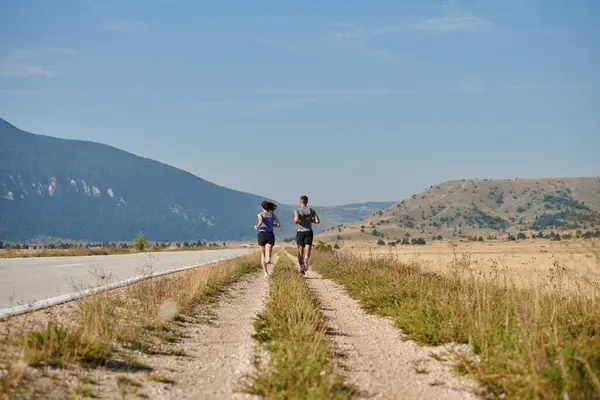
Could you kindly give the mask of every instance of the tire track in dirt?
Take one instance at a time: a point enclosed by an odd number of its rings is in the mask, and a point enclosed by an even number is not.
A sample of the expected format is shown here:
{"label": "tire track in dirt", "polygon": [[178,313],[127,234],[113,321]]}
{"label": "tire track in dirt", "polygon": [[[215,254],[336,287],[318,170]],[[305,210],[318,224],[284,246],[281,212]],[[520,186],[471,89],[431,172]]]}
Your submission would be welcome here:
{"label": "tire track in dirt", "polygon": [[[307,283],[317,296],[321,304],[334,345],[340,367],[350,383],[356,385],[361,393],[360,398],[388,399],[477,399],[473,392],[476,388],[475,383],[452,372],[450,366],[431,358],[430,353],[446,349],[418,346],[414,341],[403,341],[399,330],[395,328],[389,319],[367,314],[354,299],[350,298],[342,287],[329,279],[325,279],[311,269],[306,274]],[[289,258],[297,264],[297,260],[288,253]]]}
{"label": "tire track in dirt", "polygon": [[[215,315],[214,324],[195,324],[184,329],[181,345],[188,357],[152,357],[146,360],[158,370],[167,370],[176,380],[175,385],[162,385],[158,383],[145,389],[150,398],[165,399],[247,399],[255,397],[234,392],[240,386],[240,379],[246,374],[252,371],[252,362],[257,351],[257,346],[252,338],[254,332],[253,319],[265,306],[269,288],[269,278],[264,277],[262,271],[247,279],[235,284],[221,300],[213,311]],[[272,264],[276,263],[278,256],[274,254]]]}

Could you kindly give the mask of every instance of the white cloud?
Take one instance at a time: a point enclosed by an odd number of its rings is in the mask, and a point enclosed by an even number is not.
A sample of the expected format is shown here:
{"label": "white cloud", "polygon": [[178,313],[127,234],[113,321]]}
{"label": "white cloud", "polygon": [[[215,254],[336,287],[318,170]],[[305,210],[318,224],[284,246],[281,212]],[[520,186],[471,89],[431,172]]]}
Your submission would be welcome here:
{"label": "white cloud", "polygon": [[343,99],[365,97],[372,97],[392,95],[412,94],[417,92],[410,90],[368,89],[285,89],[281,90],[259,90],[252,92],[230,92],[225,99],[202,99],[185,104],[184,107],[198,109],[231,113],[258,114],[265,112],[270,112],[296,109],[315,104]]}
{"label": "white cloud", "polygon": [[44,49],[20,49],[14,50],[10,52],[10,58],[17,60],[27,60],[34,59],[47,58],[54,55],[73,56],[77,55],[76,51],[72,49],[66,48],[49,47]]}
{"label": "white cloud", "polygon": [[395,55],[389,51],[375,47],[367,41],[372,34],[373,33],[357,30],[342,32],[334,32],[330,37],[329,43],[338,48],[353,52],[357,54],[371,58],[390,59],[396,59]]}
{"label": "white cloud", "polygon": [[47,64],[58,56],[73,56],[77,54],[75,50],[67,48],[50,47],[43,49],[19,49],[10,51],[6,57],[0,58],[0,77],[5,78],[21,78],[38,77],[53,78],[57,76],[55,69]]}
{"label": "white cloud", "polygon": [[461,15],[427,19],[416,24],[410,25],[410,27],[418,30],[430,32],[460,32],[479,31],[487,29],[491,26],[491,22],[471,14],[463,14]]}
{"label": "white cloud", "polygon": [[139,31],[143,29],[144,25],[142,22],[133,20],[123,19],[115,19],[106,23],[105,28],[109,31],[116,33],[120,33],[124,34],[129,33],[134,33]]}
{"label": "white cloud", "polygon": [[56,73],[52,69],[45,66],[35,65],[22,64],[11,62],[0,62],[0,77],[6,78],[15,77],[21,78],[36,77],[41,77],[52,78],[56,77]]}
{"label": "white cloud", "polygon": [[51,47],[46,50],[49,52],[55,54],[65,55],[70,56],[74,56],[78,54],[76,50],[71,49],[67,48],[57,48]]}
{"label": "white cloud", "polygon": [[386,89],[368,89],[364,90],[346,89],[339,90],[321,89],[309,89],[307,90],[287,90],[265,91],[258,92],[257,94],[261,96],[273,96],[296,97],[303,97],[307,96],[314,97],[337,97],[360,96],[379,96],[397,93]]}

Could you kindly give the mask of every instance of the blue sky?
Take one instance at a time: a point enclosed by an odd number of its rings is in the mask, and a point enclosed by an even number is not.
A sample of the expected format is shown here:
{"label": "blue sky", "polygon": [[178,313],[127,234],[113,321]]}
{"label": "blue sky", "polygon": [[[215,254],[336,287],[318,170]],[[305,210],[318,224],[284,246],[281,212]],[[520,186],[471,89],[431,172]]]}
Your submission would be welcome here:
{"label": "blue sky", "polygon": [[598,0],[360,1],[224,1],[168,0],[127,1],[109,0],[0,0],[0,116],[28,131],[60,137],[101,142],[182,168],[221,185],[268,196],[283,202],[296,202],[300,193],[307,193],[313,204],[335,204],[371,200],[400,200],[435,183],[449,179],[599,175],[600,171],[600,15]]}

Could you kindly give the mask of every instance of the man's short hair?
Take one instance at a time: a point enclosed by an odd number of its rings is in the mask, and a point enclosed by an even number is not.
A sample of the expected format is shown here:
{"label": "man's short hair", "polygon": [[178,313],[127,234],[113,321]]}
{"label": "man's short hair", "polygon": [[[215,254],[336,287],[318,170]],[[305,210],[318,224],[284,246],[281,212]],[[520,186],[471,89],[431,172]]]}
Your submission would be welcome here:
{"label": "man's short hair", "polygon": [[306,204],[308,203],[308,197],[306,195],[302,195],[300,198],[301,201]]}

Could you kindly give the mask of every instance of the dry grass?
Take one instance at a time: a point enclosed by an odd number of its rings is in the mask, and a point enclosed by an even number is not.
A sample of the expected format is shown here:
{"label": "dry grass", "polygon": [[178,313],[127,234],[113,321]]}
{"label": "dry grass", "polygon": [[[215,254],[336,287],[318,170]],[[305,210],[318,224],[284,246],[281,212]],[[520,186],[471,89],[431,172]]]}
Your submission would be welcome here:
{"label": "dry grass", "polygon": [[[492,398],[591,399],[600,397],[598,378],[600,369],[600,284],[571,273],[557,262],[543,281],[539,280],[535,287],[522,288],[517,285],[509,271],[493,266],[485,270],[471,266],[468,258],[456,258],[446,272],[433,272],[423,267],[417,259],[404,263],[392,256],[360,257],[350,254],[315,254],[313,264],[319,272],[345,286],[351,296],[358,300],[368,311],[392,318],[407,338],[422,344],[468,343],[473,352],[471,356],[462,356],[456,367],[457,372],[473,374],[488,390]],[[566,290],[567,281],[577,289]]]}
{"label": "dry grass", "polygon": [[425,246],[379,246],[356,242],[342,243],[342,251],[365,257],[394,257],[400,262],[409,263],[418,260],[421,266],[430,272],[443,273],[451,268],[456,258],[468,258],[470,266],[489,275],[495,269],[500,268],[512,277],[519,287],[535,287],[546,282],[548,276],[558,263],[569,270],[569,276],[581,275],[600,282],[600,239],[556,242],[541,240],[514,242],[486,242],[482,243],[449,241],[430,242]]}
{"label": "dry grass", "polygon": [[166,248],[158,247],[150,247],[144,250],[138,250],[130,248],[110,247],[75,247],[68,249],[0,249],[0,259],[5,258],[25,258],[48,257],[90,256],[105,255],[111,255],[134,254],[148,252],[169,252],[192,251],[214,250],[217,249],[221,250],[226,249],[246,248],[250,247],[244,244],[225,245],[214,246],[190,247],[170,247]]}
{"label": "dry grass", "polygon": [[130,254],[138,252],[136,250],[129,249],[106,247],[94,247],[92,248],[82,248],[60,249],[33,249],[17,250],[13,249],[7,250],[0,250],[0,258],[23,258],[46,257],[84,256],[105,255],[109,255]]}
{"label": "dry grass", "polygon": [[[4,335],[0,339],[0,396],[14,390],[26,379],[25,366],[39,367],[44,366],[68,368],[74,365],[105,366],[116,358],[125,359],[139,352],[171,354],[177,355],[182,352],[170,347],[175,342],[178,329],[177,320],[187,320],[199,317],[197,306],[214,302],[227,287],[247,274],[260,270],[260,264],[256,255],[162,277],[144,280],[122,290],[108,291],[76,300],[75,310],[68,323],[64,324],[49,318],[41,324],[19,323],[19,318],[5,322]],[[135,360],[131,359],[124,364],[134,369],[148,369],[145,365],[137,368]]]}
{"label": "dry grass", "polygon": [[317,301],[302,278],[287,257],[281,257],[275,267],[272,278],[273,284],[266,309],[257,318],[255,323],[256,333],[253,338],[266,345],[269,355],[268,365],[264,366],[257,362],[255,372],[248,377],[248,384],[242,391],[270,399],[305,399],[309,398],[330,399],[345,399],[353,397],[354,389],[344,383],[343,377],[337,373],[331,361],[332,353],[325,335],[325,322]]}

